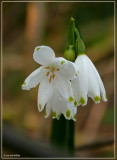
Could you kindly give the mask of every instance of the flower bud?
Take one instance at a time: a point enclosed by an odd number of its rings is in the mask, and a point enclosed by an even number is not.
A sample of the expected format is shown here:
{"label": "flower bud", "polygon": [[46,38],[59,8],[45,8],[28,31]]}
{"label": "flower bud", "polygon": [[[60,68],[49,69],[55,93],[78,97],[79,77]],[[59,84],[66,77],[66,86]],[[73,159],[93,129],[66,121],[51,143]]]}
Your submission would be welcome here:
{"label": "flower bud", "polygon": [[81,55],[86,53],[86,49],[83,41],[80,37],[77,37],[76,42],[76,50],[77,56]]}
{"label": "flower bud", "polygon": [[75,20],[71,17],[68,30],[68,45],[75,45]]}
{"label": "flower bud", "polygon": [[64,54],[64,58],[70,61],[74,62],[75,60],[75,47],[72,45],[70,45],[66,47]]}

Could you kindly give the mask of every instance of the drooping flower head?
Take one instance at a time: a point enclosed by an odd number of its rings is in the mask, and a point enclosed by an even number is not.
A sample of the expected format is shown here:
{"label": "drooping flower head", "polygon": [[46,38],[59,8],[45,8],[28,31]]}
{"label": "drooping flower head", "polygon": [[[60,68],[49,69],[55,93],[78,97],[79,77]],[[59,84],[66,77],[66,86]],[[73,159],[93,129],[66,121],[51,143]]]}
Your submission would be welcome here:
{"label": "drooping flower head", "polygon": [[104,101],[107,101],[105,89],[103,83],[99,74],[97,70],[94,65],[85,53],[86,53],[86,49],[84,43],[82,39],[81,33],[80,33],[76,22],[75,33],[77,38],[76,39],[76,51],[77,57],[75,61],[76,67],[80,68],[79,69],[79,76],[73,80],[72,81],[71,83],[72,85],[73,94],[76,101],[75,100],[75,104],[76,106],[80,105],[85,106],[87,103],[88,97],[92,98],[93,99],[95,103],[100,103],[101,96]]}
{"label": "drooping flower head", "polygon": [[87,104],[87,98],[89,97],[93,99],[95,103],[100,103],[101,96],[104,101],[107,101],[105,89],[103,83],[99,74],[97,70],[91,61],[85,54],[80,54],[75,61],[75,63],[79,68],[79,76],[75,79],[72,82],[72,87],[75,99],[76,99],[77,105],[83,105],[83,106]]}
{"label": "drooping flower head", "polygon": [[53,50],[49,47],[45,46],[37,46],[34,51],[33,56],[34,60],[38,63],[42,65],[41,67],[37,69],[28,76],[25,81],[23,85],[22,84],[22,89],[27,90],[32,89],[30,88],[36,87],[39,83],[38,100],[38,107],[39,111],[42,111],[44,107],[47,102],[51,97],[53,94],[55,89],[56,89],[59,95],[69,102],[73,101],[73,94],[72,92],[70,80],[71,80],[78,75],[78,71],[73,63],[61,57],[59,58],[55,58],[55,54]]}

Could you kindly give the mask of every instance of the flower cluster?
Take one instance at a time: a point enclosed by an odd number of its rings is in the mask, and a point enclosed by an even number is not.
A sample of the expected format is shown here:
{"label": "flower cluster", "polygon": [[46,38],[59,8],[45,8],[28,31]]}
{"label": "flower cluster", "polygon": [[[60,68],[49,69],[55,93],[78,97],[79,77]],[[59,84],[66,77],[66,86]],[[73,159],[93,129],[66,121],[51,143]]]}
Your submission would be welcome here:
{"label": "flower cluster", "polygon": [[39,84],[38,96],[37,106],[38,104],[38,110],[41,112],[44,108],[46,105],[45,113],[45,117],[48,117],[52,111],[53,115],[53,119],[54,118],[60,119],[59,118],[62,113],[64,115],[66,119],[71,119],[76,120],[77,106],[82,105],[84,105],[83,106],[87,104],[87,98],[89,97],[93,99],[95,103],[99,103],[100,101],[100,95],[104,101],[107,101],[106,94],[103,83],[100,77],[98,72],[91,61],[90,60],[86,55],[79,55],[74,63],[63,58],[62,57],[56,58],[55,55],[54,51],[49,47],[45,46],[37,46],[34,51],[33,56],[34,60],[38,63],[42,65],[42,66],[37,69],[28,76],[22,86],[22,89],[27,90],[28,90],[35,87]]}

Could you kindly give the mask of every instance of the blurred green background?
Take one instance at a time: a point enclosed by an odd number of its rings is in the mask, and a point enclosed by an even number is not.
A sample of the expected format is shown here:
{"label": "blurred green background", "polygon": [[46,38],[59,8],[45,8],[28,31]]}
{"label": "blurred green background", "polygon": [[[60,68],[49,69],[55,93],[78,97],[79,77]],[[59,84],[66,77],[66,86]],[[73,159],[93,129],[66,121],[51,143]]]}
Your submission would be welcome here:
{"label": "blurred green background", "polygon": [[[52,47],[58,57],[63,55],[67,42],[67,34],[70,17],[75,18],[78,22],[82,35],[87,50],[87,54],[93,62],[98,70],[104,83],[106,89],[108,101],[107,103],[102,102],[99,104],[95,104],[90,98],[86,107],[78,106],[77,119],[75,123],[75,155],[81,157],[114,157],[114,144],[108,145],[104,145],[104,147],[99,147],[95,149],[78,149],[78,147],[88,144],[94,143],[95,141],[99,142],[103,140],[107,141],[114,138],[114,3],[112,2],[40,2],[2,2],[2,19],[3,17],[2,25],[3,29],[2,33],[3,47],[2,59],[3,65],[3,103],[2,110],[3,122],[7,123],[10,126],[14,126],[17,130],[40,142],[44,142],[49,143],[49,139],[51,132],[51,124],[52,120],[51,116],[47,119],[44,118],[44,111],[39,114],[37,107],[37,97],[38,87],[34,88],[29,91],[25,91],[21,90],[21,86],[27,76],[39,66],[32,58],[34,49],[38,45],[46,45]],[[11,148],[5,147],[3,149],[3,154],[5,154],[13,152]]]}

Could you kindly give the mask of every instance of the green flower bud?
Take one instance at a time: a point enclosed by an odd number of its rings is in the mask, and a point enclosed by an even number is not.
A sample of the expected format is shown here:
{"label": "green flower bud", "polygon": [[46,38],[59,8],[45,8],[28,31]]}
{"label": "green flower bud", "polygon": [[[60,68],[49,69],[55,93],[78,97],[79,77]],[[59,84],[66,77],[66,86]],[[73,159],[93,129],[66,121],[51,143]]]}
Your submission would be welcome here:
{"label": "green flower bud", "polygon": [[66,47],[64,54],[64,58],[70,61],[74,62],[75,60],[75,49],[73,45],[70,45]]}
{"label": "green flower bud", "polygon": [[76,42],[76,50],[77,56],[82,55],[80,54],[85,54],[86,53],[86,49],[84,43],[80,37],[77,37]]}
{"label": "green flower bud", "polygon": [[87,53],[86,52],[86,49],[84,43],[82,39],[81,33],[79,28],[78,25],[75,27],[76,43],[75,48],[76,48],[76,52],[77,56],[83,54]]}
{"label": "green flower bud", "polygon": [[74,33],[75,29],[75,20],[71,17],[68,30],[68,45],[75,45],[75,31]]}

